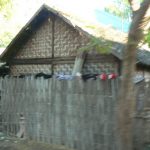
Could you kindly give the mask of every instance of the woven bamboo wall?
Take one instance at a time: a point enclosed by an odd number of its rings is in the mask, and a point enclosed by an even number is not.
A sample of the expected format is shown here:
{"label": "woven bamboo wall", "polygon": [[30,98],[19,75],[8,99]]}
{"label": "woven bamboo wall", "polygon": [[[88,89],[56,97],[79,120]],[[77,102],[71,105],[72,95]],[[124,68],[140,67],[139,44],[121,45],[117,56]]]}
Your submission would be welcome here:
{"label": "woven bamboo wall", "polygon": [[[101,62],[95,63],[93,62],[89,63],[85,63],[82,70],[82,74],[87,74],[92,73],[90,74],[95,74],[108,73],[106,74],[113,73],[118,73],[118,63],[114,61],[115,62]],[[53,72],[51,71],[52,65],[42,65],[38,64],[40,65],[12,65],[10,68],[11,75],[15,75],[16,76],[22,74],[35,74],[41,72],[49,74],[50,74]],[[53,70],[54,74],[67,74],[71,75],[73,70],[74,65],[73,63],[69,64],[71,63],[67,64],[58,64],[54,65]]]}
{"label": "woven bamboo wall", "polygon": [[[54,31],[53,28],[53,23],[51,19],[49,18],[45,21],[39,29],[32,35],[28,41],[17,54],[18,55],[14,58],[17,59],[23,59],[44,58],[52,58],[53,45],[54,44],[54,53],[53,55],[55,58],[58,57],[65,57],[76,56],[77,52],[78,49],[84,46],[89,42],[89,38],[82,34],[64,21],[60,18],[56,16],[54,26]],[[98,60],[97,63],[91,62],[92,63],[87,63],[85,64],[83,69],[83,73],[98,73],[107,72],[105,73],[113,72],[117,72],[117,68],[116,61],[109,61],[109,59],[107,59],[107,54],[106,56],[101,59],[103,60]],[[39,65],[34,65],[34,62],[32,66],[32,64],[28,64],[22,65],[24,64],[11,65],[10,70],[10,71],[12,75],[28,74],[33,74],[41,72],[47,73],[51,73],[51,64],[47,65],[47,64],[43,65],[37,64]],[[65,63],[60,64],[60,63],[54,65],[53,70],[54,74],[62,73],[67,74],[72,74],[72,73],[74,62],[74,61],[68,64],[66,60]],[[97,56],[97,52],[93,50],[89,52],[89,56],[92,55]],[[54,43],[53,42],[52,38],[54,35]]]}
{"label": "woven bamboo wall", "polygon": [[54,74],[72,74],[72,72],[74,64],[57,64],[59,65],[54,65]]}
{"label": "woven bamboo wall", "polygon": [[14,65],[10,67],[11,76],[12,75],[17,76],[21,74],[35,74],[41,72],[49,74],[51,74],[51,65]]}
{"label": "woven bamboo wall", "polygon": [[[82,73],[85,74],[92,73],[96,74],[97,72],[98,74],[105,73],[117,73],[118,69],[118,64],[114,62],[115,63],[107,62],[103,62],[98,63],[86,63],[83,67]],[[14,65],[10,67],[11,73],[12,75],[16,76],[22,74],[35,74],[41,72],[49,74],[51,74],[51,65]],[[54,74],[72,74],[72,72],[74,64],[73,63],[71,64],[60,64],[54,65]]]}
{"label": "woven bamboo wall", "polygon": [[43,24],[32,36],[28,41],[22,48],[18,53],[16,57],[17,58],[21,59],[26,58],[42,58],[51,57],[52,55],[52,49],[51,45],[52,41],[52,22],[49,17],[49,19],[46,20]]}
{"label": "woven bamboo wall", "polygon": [[100,73],[98,74],[105,73],[109,73],[107,74],[112,73],[118,73],[118,66],[117,62],[100,62],[98,63],[85,63],[85,64],[82,71],[83,74],[92,73]]}
{"label": "woven bamboo wall", "polygon": [[[114,62],[115,63],[109,62],[102,62],[98,63],[85,63],[83,67],[82,72],[84,74],[94,74],[109,73],[107,74],[112,73],[118,73],[118,64]],[[62,74],[60,73],[67,74],[72,74],[72,72],[74,64],[58,64],[60,65],[55,65],[54,68],[54,73],[57,74]]]}
{"label": "woven bamboo wall", "polygon": [[56,18],[55,23],[55,33],[54,37],[55,41],[54,40],[55,44],[54,50],[55,48],[54,55],[55,57],[68,56],[76,56],[77,49],[78,49],[83,46],[87,44],[88,42],[88,38],[83,35],[80,35],[80,33],[72,27],[66,23],[61,19],[60,18]]}

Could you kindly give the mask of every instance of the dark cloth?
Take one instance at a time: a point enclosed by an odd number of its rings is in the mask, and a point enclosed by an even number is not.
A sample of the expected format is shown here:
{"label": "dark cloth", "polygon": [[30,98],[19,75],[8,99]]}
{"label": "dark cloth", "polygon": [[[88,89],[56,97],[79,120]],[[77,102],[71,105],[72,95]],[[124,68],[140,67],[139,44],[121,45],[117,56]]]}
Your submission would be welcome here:
{"label": "dark cloth", "polygon": [[35,77],[36,78],[43,77],[45,79],[52,78],[52,75],[50,74],[46,74],[41,72],[41,73],[36,74]]}
{"label": "dark cloth", "polygon": [[19,78],[25,78],[25,75],[19,75]]}
{"label": "dark cloth", "polygon": [[82,79],[85,81],[89,79],[91,79],[96,80],[98,75],[99,74],[84,74],[86,75],[82,75]]}

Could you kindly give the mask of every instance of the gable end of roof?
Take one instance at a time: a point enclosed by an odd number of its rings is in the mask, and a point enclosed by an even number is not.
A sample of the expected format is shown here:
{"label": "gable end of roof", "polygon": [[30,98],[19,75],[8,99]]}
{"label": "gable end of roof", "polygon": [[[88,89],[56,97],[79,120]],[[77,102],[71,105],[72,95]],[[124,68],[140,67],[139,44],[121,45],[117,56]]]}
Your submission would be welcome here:
{"label": "gable end of roof", "polygon": [[37,31],[38,27],[40,27],[43,22],[49,17],[54,18],[56,16],[60,18],[68,24],[80,32],[81,32],[87,36],[92,36],[86,32],[79,27],[75,25],[69,20],[60,13],[57,11],[44,4],[40,7],[40,8],[35,14],[27,23],[19,32],[10,43],[6,48],[2,54],[1,55],[1,61],[9,62],[14,55],[15,57],[15,55],[22,46],[25,42],[26,43],[29,38],[33,33],[36,29]]}

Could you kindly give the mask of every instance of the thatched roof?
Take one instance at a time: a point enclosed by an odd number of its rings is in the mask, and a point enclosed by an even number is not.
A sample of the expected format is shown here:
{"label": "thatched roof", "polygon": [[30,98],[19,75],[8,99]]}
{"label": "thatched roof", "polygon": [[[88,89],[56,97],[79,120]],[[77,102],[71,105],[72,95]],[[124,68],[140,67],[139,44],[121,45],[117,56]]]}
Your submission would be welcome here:
{"label": "thatched roof", "polygon": [[[138,64],[142,64],[148,66],[150,66],[150,51],[146,50],[141,48],[142,49],[138,49],[137,52],[137,59],[136,63]],[[114,45],[112,49],[112,54],[114,55],[121,60],[123,59],[123,51],[125,47],[125,45],[121,43],[118,43],[114,44]]]}
{"label": "thatched roof", "polygon": [[[119,58],[121,60],[122,60],[124,45],[126,37],[126,34],[123,33],[115,30],[110,27],[99,25],[97,29],[89,28],[88,28],[80,23],[73,21],[73,19],[68,17],[64,14],[44,4],[41,7],[29,21],[21,30],[11,42],[4,51],[1,56],[1,60],[4,61],[8,62],[16,53],[20,48],[28,39],[31,35],[42,23],[47,17],[52,16],[57,16],[64,20],[64,21],[77,30],[82,33],[89,37],[96,37],[100,34],[103,39],[113,42],[112,54]],[[137,58],[137,62],[138,62],[145,65],[150,65],[150,52],[145,50],[138,50]],[[99,33],[97,32],[98,30],[99,32]]]}

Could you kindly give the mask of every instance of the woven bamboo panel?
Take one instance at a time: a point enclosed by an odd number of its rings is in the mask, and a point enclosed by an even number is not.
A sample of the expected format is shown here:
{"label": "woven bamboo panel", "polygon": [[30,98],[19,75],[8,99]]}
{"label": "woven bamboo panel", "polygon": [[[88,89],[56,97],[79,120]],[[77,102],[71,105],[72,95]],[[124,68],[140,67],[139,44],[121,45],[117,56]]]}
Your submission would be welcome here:
{"label": "woven bamboo panel", "polygon": [[11,66],[10,70],[12,75],[16,75],[15,76],[22,74],[34,74],[42,72],[44,73],[51,74],[51,65],[13,65],[15,66]]}
{"label": "woven bamboo panel", "polygon": [[[118,68],[117,63],[111,63],[107,62],[109,63],[103,62],[104,63],[100,62],[102,63],[85,63],[82,70],[82,74],[86,74],[90,73],[92,74],[99,73],[97,74],[106,73],[117,73]],[[51,65],[13,65],[15,66],[11,66],[10,70],[12,75],[29,74],[34,74],[42,72],[44,73],[51,74]],[[59,65],[54,65],[53,70],[54,70],[54,74],[66,74],[71,75],[73,70],[74,64],[57,64]]]}
{"label": "woven bamboo panel", "polygon": [[58,64],[60,65],[55,65],[54,68],[54,74],[68,74],[68,75],[72,74],[72,69],[73,71],[74,64]]}
{"label": "woven bamboo panel", "polygon": [[[41,72],[47,73],[50,74],[51,72],[51,65],[15,65],[17,66],[12,66],[11,68],[11,72],[13,75],[28,74],[35,74]],[[88,63],[84,65],[82,72],[83,74],[94,73],[113,73],[113,72],[117,73],[117,64],[113,63]],[[54,68],[54,74],[72,74],[72,72],[74,64],[58,64],[60,65],[55,65]]]}
{"label": "woven bamboo panel", "polygon": [[49,19],[45,21],[41,27],[37,30],[36,31],[28,41],[22,48],[18,53],[16,57],[17,58],[40,58],[51,57],[52,55],[52,49],[51,45],[52,39],[51,41],[52,37],[52,21]]}
{"label": "woven bamboo panel", "polygon": [[[107,63],[103,62],[105,63],[88,63],[84,64],[82,71],[82,74],[87,74],[89,73],[94,74],[99,73],[97,74],[106,73],[117,73],[117,70],[118,68],[116,63]],[[60,64],[62,65],[58,64],[60,65],[55,65],[54,68],[54,73],[57,74],[72,74],[72,69],[73,71],[74,64]]]}
{"label": "woven bamboo panel", "polygon": [[60,19],[58,18],[56,18],[55,25],[55,38],[54,55],[55,57],[66,56],[75,56],[77,51],[80,47],[82,47],[88,43],[88,38],[83,35],[79,35],[81,34],[75,29]]}
{"label": "woven bamboo panel", "polygon": [[99,73],[97,74],[106,73],[117,73],[117,68],[118,70],[117,63],[111,63],[107,62],[109,63],[103,62],[105,63],[100,62],[102,63],[85,63],[82,71],[83,74],[94,73]]}

